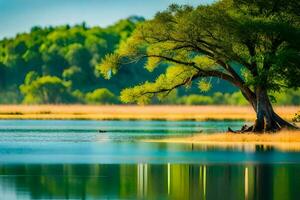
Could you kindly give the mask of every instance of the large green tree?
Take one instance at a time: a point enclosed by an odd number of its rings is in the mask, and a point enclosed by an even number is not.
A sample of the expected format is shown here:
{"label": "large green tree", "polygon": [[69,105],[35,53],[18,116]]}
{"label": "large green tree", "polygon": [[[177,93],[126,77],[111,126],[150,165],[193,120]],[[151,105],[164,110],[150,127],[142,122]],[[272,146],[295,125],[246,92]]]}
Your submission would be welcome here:
{"label": "large green tree", "polygon": [[240,89],[243,95],[252,106],[256,113],[257,118],[255,124],[247,129],[255,132],[270,131],[275,131],[285,127],[296,128],[274,112],[269,96],[269,92],[281,90],[282,88],[291,87],[296,88],[300,86],[300,4],[298,0],[223,0],[210,5],[201,5],[197,7],[171,5],[167,10],[157,13],[154,19],[145,22],[136,29],[131,37],[121,44],[116,52],[105,57],[97,69],[107,78],[118,71],[119,66],[142,59],[147,59],[146,68],[150,71],[165,64],[169,66],[164,74],[160,75],[155,82],[145,82],[144,84],[123,90],[120,98],[125,102],[131,102],[146,103],[154,97],[163,97],[176,88],[183,86],[188,86],[194,81],[198,80],[200,88],[208,89],[210,84],[205,82],[211,77],[222,79],[229,82]]}

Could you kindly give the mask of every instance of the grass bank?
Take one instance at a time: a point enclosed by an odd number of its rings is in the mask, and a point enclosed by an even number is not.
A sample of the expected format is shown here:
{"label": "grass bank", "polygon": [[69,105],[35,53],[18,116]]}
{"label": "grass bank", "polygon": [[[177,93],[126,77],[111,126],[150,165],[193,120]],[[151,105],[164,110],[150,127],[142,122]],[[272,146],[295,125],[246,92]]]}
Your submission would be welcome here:
{"label": "grass bank", "polygon": [[[195,120],[199,121],[212,120],[240,120],[251,121],[255,119],[255,114],[251,107],[243,106],[164,106],[132,106],[127,105],[105,106],[83,105],[0,105],[0,119],[74,119],[97,120],[123,120],[127,119],[138,120],[155,120],[153,119],[162,120]],[[291,120],[294,116],[296,112],[300,110],[300,107],[289,106],[287,107],[276,107],[275,109],[285,120]]]}
{"label": "grass bank", "polygon": [[282,150],[291,150],[300,151],[300,131],[292,131],[284,130],[278,133],[268,134],[248,134],[246,133],[242,134],[226,133],[204,134],[198,134],[194,136],[190,137],[173,138],[153,140],[146,140],[146,142],[171,143],[196,144],[202,144],[208,146],[222,147],[225,148],[236,147],[245,149],[256,150],[258,146],[260,149],[265,149],[274,148]]}

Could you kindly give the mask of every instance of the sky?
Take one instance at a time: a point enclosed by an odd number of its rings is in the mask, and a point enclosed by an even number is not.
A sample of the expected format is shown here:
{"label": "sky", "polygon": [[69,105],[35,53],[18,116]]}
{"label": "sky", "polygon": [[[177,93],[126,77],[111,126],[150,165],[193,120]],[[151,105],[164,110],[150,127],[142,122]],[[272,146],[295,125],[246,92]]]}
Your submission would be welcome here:
{"label": "sky", "polygon": [[163,10],[173,3],[194,5],[211,3],[213,0],[0,0],[0,38],[11,37],[20,32],[28,32],[32,26],[47,26],[51,25],[53,26],[65,24],[73,25],[85,22],[90,26],[95,26],[95,25],[104,27],[114,23],[120,19],[133,15],[142,16],[148,19],[154,16],[156,12]]}

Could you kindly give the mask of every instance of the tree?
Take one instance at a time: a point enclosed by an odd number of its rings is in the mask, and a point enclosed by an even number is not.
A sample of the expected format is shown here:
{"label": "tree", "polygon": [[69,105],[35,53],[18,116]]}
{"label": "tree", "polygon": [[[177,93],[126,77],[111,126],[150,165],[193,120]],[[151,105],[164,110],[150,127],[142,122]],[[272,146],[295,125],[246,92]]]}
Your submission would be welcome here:
{"label": "tree", "polygon": [[5,65],[0,62],[0,89],[1,91],[4,87],[5,89],[5,81],[6,83],[5,77],[6,79],[5,75],[6,69],[5,70]]}
{"label": "tree", "polygon": [[154,96],[163,97],[171,91],[182,86],[189,86],[192,82],[197,80],[204,81],[211,77],[222,79],[229,82],[240,89],[241,93],[252,106],[256,113],[256,120],[253,126],[247,129],[255,132],[276,131],[284,127],[291,128],[296,128],[274,112],[268,93],[286,87],[296,88],[300,86],[300,19],[299,14],[300,2],[296,0],[276,0],[272,1],[256,0],[223,0],[210,5],[201,5],[196,7],[172,5],[165,11],[157,13],[154,18],[138,26],[130,38],[123,42],[115,53],[106,56],[98,67],[104,77],[109,78],[118,71],[120,65],[147,58],[146,68],[151,71],[165,63],[169,65],[165,73],[160,75],[155,82],[145,82],[144,84],[123,90],[121,94],[121,101],[128,102],[148,103]]}
{"label": "tree", "polygon": [[73,98],[69,91],[70,84],[54,76],[48,76],[40,77],[35,73],[37,72],[29,72],[26,76],[24,84],[20,86],[21,93],[22,92],[25,96],[23,103],[34,104],[65,103],[69,103],[74,101],[74,96]]}
{"label": "tree", "polygon": [[89,67],[89,63],[91,58],[89,51],[80,44],[74,43],[76,44],[69,45],[68,47],[68,51],[66,55],[66,57],[70,65],[81,66],[84,68],[85,67]]}
{"label": "tree", "polygon": [[101,89],[97,89],[92,92],[87,93],[86,96],[86,100],[88,103],[95,104],[108,104],[117,103],[117,99],[115,95],[112,92],[105,88],[99,88]]}
{"label": "tree", "polygon": [[66,81],[71,81],[72,83],[72,89],[77,89],[83,87],[85,82],[84,83],[86,76],[85,70],[84,72],[80,67],[75,66],[71,66],[70,68],[64,70],[62,76]]}

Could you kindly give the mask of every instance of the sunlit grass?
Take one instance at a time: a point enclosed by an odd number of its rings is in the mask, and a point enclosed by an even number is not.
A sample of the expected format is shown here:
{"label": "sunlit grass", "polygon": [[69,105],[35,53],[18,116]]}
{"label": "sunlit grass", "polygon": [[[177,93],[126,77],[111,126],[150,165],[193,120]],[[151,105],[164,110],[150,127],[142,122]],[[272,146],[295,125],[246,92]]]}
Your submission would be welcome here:
{"label": "sunlit grass", "polygon": [[182,138],[172,139],[174,140],[192,142],[200,142],[198,143],[205,142],[245,142],[247,143],[252,142],[256,143],[275,142],[299,142],[300,144],[300,131],[291,131],[286,130],[276,133],[266,133],[262,134],[252,133],[244,133],[240,134],[236,133],[226,133],[204,134],[200,134],[190,137],[186,138]]}
{"label": "sunlit grass", "polygon": [[[143,119],[152,120],[156,119],[161,120],[196,120],[200,121],[211,120],[240,120],[251,121],[255,119],[255,114],[251,107],[243,106],[128,106],[124,105],[118,106],[104,106],[82,105],[6,105],[2,105],[0,108],[0,119],[92,119],[96,120],[111,119],[132,119],[136,120]],[[291,120],[300,107],[290,106],[286,107],[276,107],[275,109],[285,120]]]}
{"label": "sunlit grass", "polygon": [[246,133],[240,134],[230,133],[198,134],[194,136],[188,137],[173,138],[154,140],[146,140],[146,142],[172,143],[198,144],[200,144],[225,148],[232,147],[237,147],[244,148],[250,150],[255,150],[258,146],[263,149],[271,148],[275,148],[281,150],[291,150],[300,151],[300,131],[294,130],[296,131],[284,130],[277,133],[266,133],[262,134],[252,133]]}

